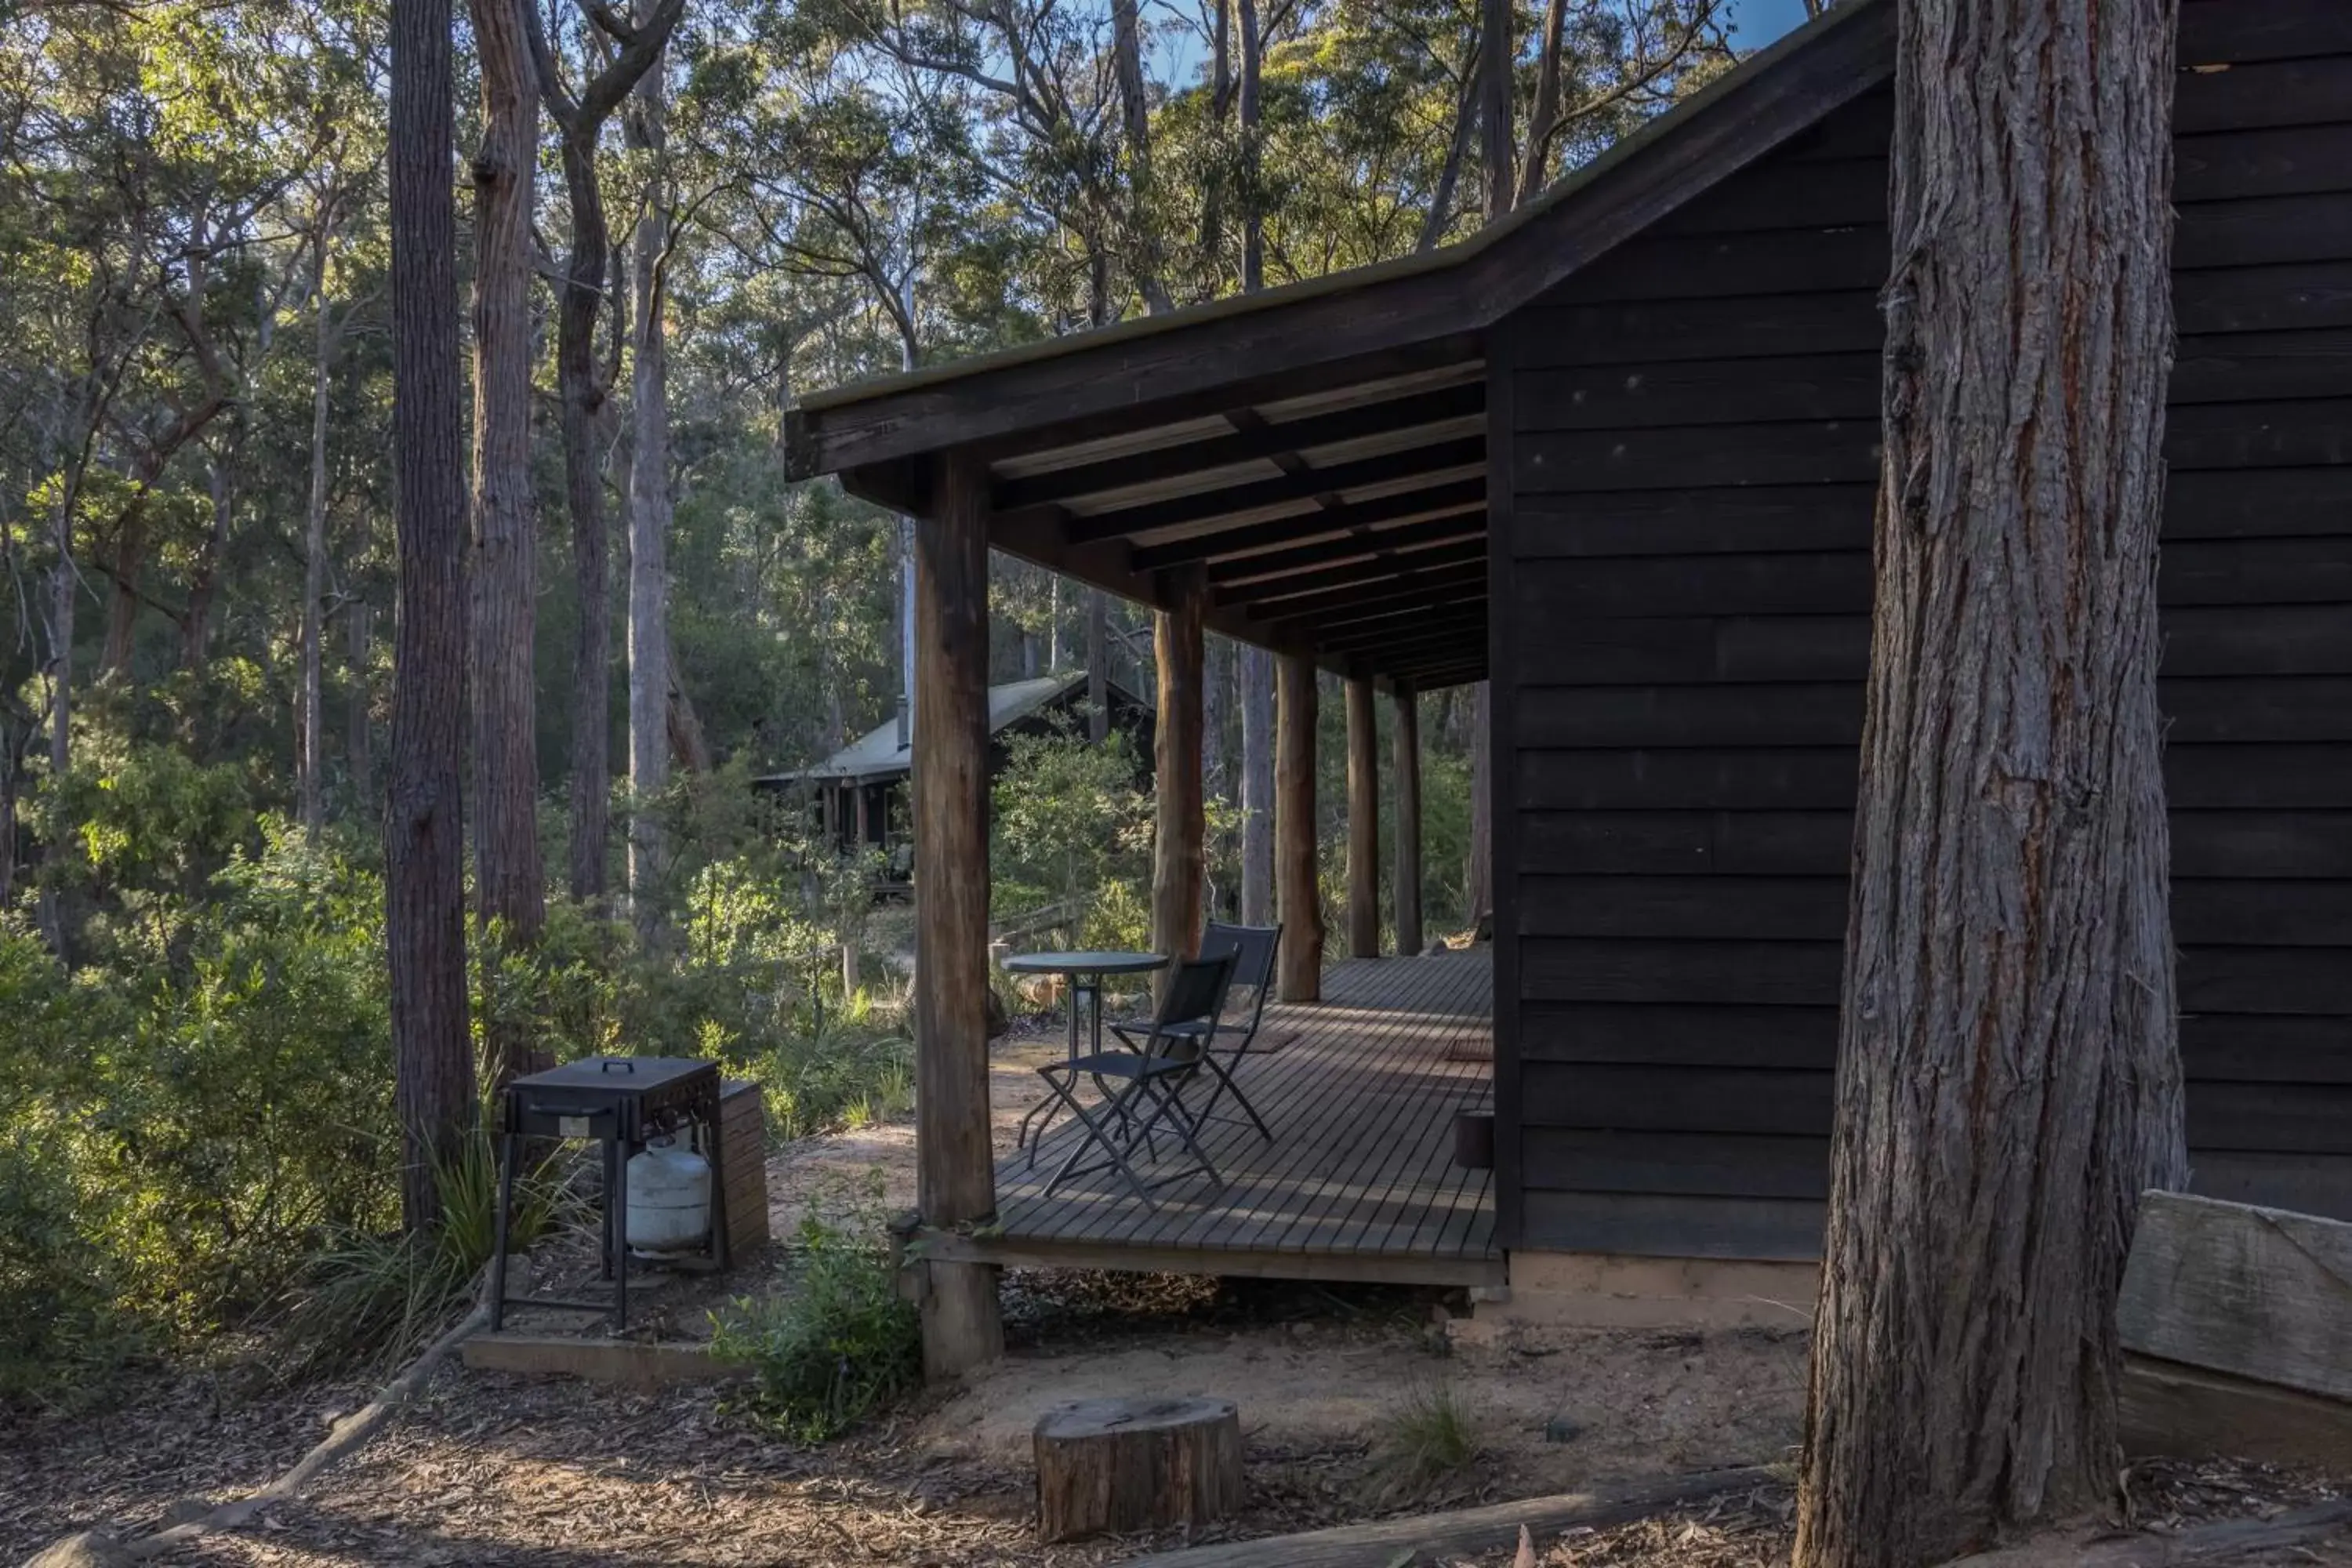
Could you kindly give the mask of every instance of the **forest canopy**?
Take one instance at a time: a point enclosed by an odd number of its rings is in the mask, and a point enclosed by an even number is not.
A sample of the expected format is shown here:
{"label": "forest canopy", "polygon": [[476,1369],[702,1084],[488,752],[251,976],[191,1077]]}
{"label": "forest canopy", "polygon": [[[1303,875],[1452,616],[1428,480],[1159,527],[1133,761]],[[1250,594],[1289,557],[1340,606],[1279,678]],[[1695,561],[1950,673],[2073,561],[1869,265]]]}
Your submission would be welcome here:
{"label": "forest canopy", "polygon": [[[802,1130],[905,1092],[887,915],[802,813],[749,781],[809,762],[891,713],[905,679],[901,524],[829,482],[786,480],[782,420],[798,393],[1324,274],[1456,240],[1721,71],[1735,56],[1726,0],[1556,0],[1507,7],[1509,37],[1492,38],[1475,0],[665,0],[623,16],[601,3],[481,0],[457,16],[455,190],[472,533],[471,1016],[485,1084],[515,1064],[612,1047],[720,1055],[768,1084],[772,1126]],[[0,38],[0,1395],[55,1390],[43,1371],[186,1348],[320,1297],[323,1269],[397,1232],[381,830],[386,789],[395,571],[388,64],[383,12],[349,0],[42,0]],[[1094,896],[1107,932],[1147,904],[1148,811],[1075,740],[1026,748],[1019,760],[1059,801],[1000,847],[1003,886],[1029,897]],[[992,563],[992,679],[1103,662],[1148,690],[1149,618],[1020,561]],[[1432,698],[1426,906],[1439,924],[1467,913],[1469,700]],[[1207,757],[1215,886],[1239,881],[1237,813],[1250,661],[1213,638]],[[1480,59],[1508,49],[1507,160],[1480,157]],[[1098,836],[1084,867],[1044,848],[1073,822]]]}

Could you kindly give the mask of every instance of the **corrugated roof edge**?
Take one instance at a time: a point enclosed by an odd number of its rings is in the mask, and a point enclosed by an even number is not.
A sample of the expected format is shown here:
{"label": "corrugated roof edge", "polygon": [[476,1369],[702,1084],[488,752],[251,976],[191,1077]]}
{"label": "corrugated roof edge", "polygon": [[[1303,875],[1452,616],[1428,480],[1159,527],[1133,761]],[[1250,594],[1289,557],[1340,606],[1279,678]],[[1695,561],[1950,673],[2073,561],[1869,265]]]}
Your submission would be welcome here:
{"label": "corrugated roof edge", "polygon": [[1843,0],[1747,59],[1591,160],[1551,184],[1533,200],[1463,242],[1253,293],[1230,295],[1165,314],[1133,318],[1102,328],[1041,340],[908,372],[846,383],[799,397],[794,406],[813,413],[1196,325],[1467,263],[1574,197],[1593,182],[1706,112],[1711,106],[1865,14],[1895,0]]}

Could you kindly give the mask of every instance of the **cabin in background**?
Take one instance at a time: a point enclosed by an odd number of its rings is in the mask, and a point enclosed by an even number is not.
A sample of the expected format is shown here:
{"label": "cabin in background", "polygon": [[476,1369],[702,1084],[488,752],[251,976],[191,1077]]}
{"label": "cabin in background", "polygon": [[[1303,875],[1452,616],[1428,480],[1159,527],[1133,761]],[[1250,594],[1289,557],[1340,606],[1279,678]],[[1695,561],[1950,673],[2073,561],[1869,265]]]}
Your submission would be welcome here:
{"label": "cabin in background", "polygon": [[[912,765],[911,722],[902,704],[899,713],[827,757],[804,768],[754,778],[754,788],[777,792],[805,791],[824,836],[845,856],[862,846],[885,857],[888,879],[904,882],[913,869],[908,785]],[[1088,676],[1081,670],[998,684],[988,689],[991,781],[1009,760],[1008,740],[1016,735],[1039,736],[1055,732],[1085,734],[1088,721]],[[1127,737],[1140,761],[1139,785],[1150,788],[1153,725],[1151,707],[1122,683],[1110,679],[1106,682],[1110,732]]]}

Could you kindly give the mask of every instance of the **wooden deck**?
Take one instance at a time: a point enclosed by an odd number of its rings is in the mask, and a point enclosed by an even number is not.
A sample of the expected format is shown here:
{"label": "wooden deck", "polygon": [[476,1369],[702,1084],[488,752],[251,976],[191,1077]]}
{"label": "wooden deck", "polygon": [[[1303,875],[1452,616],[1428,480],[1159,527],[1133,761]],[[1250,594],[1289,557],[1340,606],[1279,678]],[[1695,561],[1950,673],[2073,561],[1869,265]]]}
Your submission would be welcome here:
{"label": "wooden deck", "polygon": [[[1323,1003],[1269,1008],[1254,1049],[1238,1079],[1275,1134],[1270,1145],[1246,1126],[1217,1124],[1202,1142],[1227,1184],[1218,1191],[1199,1176],[1158,1189],[1158,1210],[1148,1209],[1111,1171],[1076,1180],[1048,1199],[1042,1189],[1081,1133],[1066,1116],[1045,1136],[1033,1166],[1026,1152],[1006,1158],[996,1172],[1001,1228],[983,1238],[936,1236],[932,1255],[996,1263],[1431,1284],[1500,1283],[1489,1173],[1454,1165],[1452,1121],[1457,1111],[1491,1106],[1491,1062],[1450,1056],[1491,1051],[1491,950],[1437,957],[1346,962],[1326,972]],[[1175,1168],[1165,1142],[1162,1170]]]}

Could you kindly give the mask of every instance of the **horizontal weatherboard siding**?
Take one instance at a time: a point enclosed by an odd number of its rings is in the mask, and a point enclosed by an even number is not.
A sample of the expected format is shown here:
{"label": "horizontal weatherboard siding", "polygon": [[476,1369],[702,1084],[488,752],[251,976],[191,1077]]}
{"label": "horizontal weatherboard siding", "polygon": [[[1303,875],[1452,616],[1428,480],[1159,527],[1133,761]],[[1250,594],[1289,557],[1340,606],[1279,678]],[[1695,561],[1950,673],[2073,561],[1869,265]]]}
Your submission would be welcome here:
{"label": "horizontal weatherboard siding", "polygon": [[[1822,1218],[1873,584],[1890,94],[1875,91],[1672,214],[1513,317],[1495,479],[1511,491],[1494,579],[1506,786],[1513,994],[1521,1245],[1760,1259],[1814,1255]],[[2198,1191],[2352,1215],[2352,5],[2336,0],[2186,0],[2181,59],[2177,96],[2175,317],[2159,593],[2180,1033]]]}

